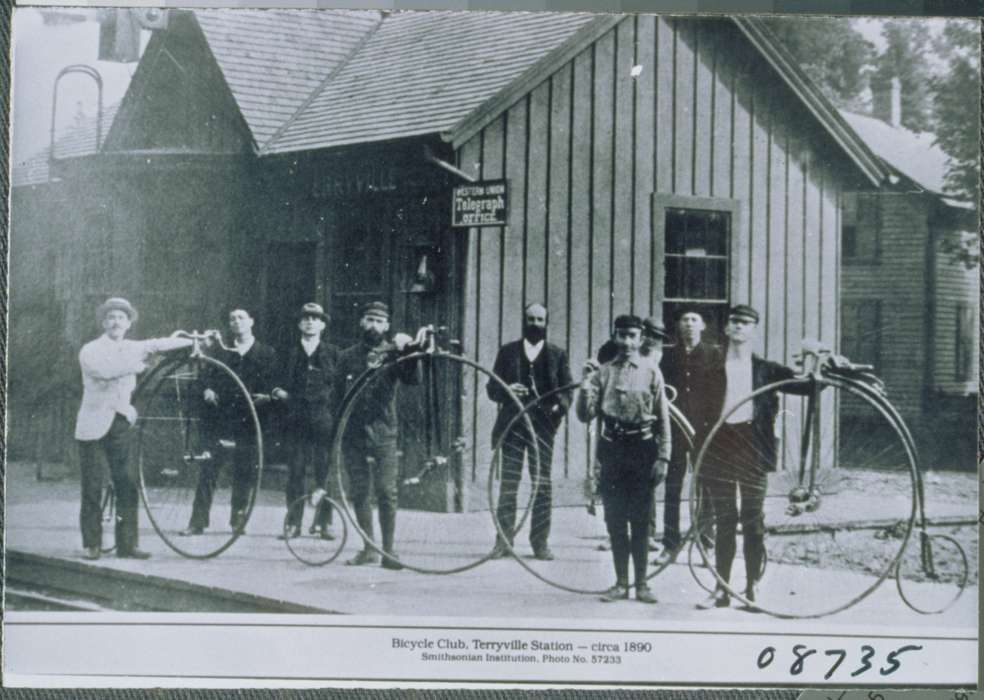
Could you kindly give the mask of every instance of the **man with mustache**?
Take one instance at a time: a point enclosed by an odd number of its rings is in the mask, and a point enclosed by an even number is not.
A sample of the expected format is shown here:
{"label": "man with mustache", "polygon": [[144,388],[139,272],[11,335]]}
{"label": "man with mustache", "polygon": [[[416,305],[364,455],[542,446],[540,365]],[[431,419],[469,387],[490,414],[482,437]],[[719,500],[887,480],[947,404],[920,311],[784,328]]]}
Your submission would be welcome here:
{"label": "man with mustache", "polygon": [[[199,477],[189,526],[179,534],[186,536],[201,535],[209,525],[209,517],[218,473],[224,461],[232,460],[232,475],[230,527],[236,532],[245,526],[250,491],[255,487],[256,465],[255,461],[256,439],[252,417],[241,393],[228,377],[213,369],[204,376],[203,400],[210,410],[207,418],[213,459],[204,462]],[[265,407],[269,404],[276,366],[276,353],[272,348],[256,340],[253,334],[254,321],[248,310],[237,308],[229,312],[228,324],[233,343],[231,351],[218,350],[214,357],[228,366],[242,382],[250,394],[262,426]]]}
{"label": "man with mustache", "polygon": [[[331,437],[334,426],[334,413],[336,398],[333,394],[337,378],[339,349],[324,340],[323,335],[328,319],[321,305],[312,302],[303,305],[299,315],[300,341],[294,344],[287,357],[283,388],[279,385],[270,393],[273,399],[286,402],[288,409],[288,420],[286,432],[288,463],[288,476],[286,486],[286,499],[288,510],[288,525],[280,537],[290,539],[299,536],[304,505],[299,500],[305,493],[305,477],[309,464],[313,469],[316,491],[323,488],[329,471]],[[327,540],[335,539],[330,529],[332,511],[329,502],[323,500],[318,504],[311,532]]]}
{"label": "man with mustache", "polygon": [[[553,560],[554,556],[548,545],[552,506],[551,467],[555,435],[570,406],[572,397],[570,392],[560,392],[543,401],[538,401],[539,397],[572,383],[566,351],[546,341],[548,313],[544,305],[532,302],[524,310],[523,337],[500,348],[492,370],[509,388],[519,400],[527,404],[536,403],[535,408],[529,413],[537,442],[539,479],[531,516],[530,541],[535,558],[542,560]],[[500,406],[492,434],[492,445],[502,440],[502,472],[497,517],[511,544],[515,522],[518,485],[522,474],[524,458],[530,459],[529,434],[518,420],[508,435],[502,435],[518,412],[514,401],[499,383],[490,381],[487,385],[487,395]],[[495,557],[505,556],[507,549],[500,540],[494,553]]]}
{"label": "man with mustache", "polygon": [[[408,361],[395,366],[386,366],[386,362],[406,350],[411,340],[409,336],[398,332],[391,341],[387,336],[390,326],[389,306],[379,300],[364,306],[360,325],[363,336],[361,341],[340,352],[335,394],[338,403],[342,400],[349,386],[367,371],[382,372],[370,380],[369,388],[352,408],[342,440],[343,461],[348,473],[350,494],[359,528],[370,538],[374,537],[370,485],[371,480],[376,496],[383,551],[382,567],[399,571],[403,567],[394,548],[395,526],[398,503],[398,462],[397,458],[398,420],[396,405],[396,393],[399,383],[416,384],[420,382],[419,369],[416,362]],[[362,550],[346,564],[354,566],[380,563],[378,554],[366,541]]]}
{"label": "man with mustache", "polygon": [[137,311],[126,299],[116,297],[108,299],[97,308],[96,316],[104,331],[100,337],[84,345],[79,354],[83,385],[83,394],[76,422],[75,437],[79,444],[81,480],[81,500],[80,521],[85,559],[94,560],[100,558],[102,539],[101,506],[103,475],[98,453],[103,453],[108,463],[116,500],[116,556],[123,558],[148,559],[150,554],[138,548],[138,478],[134,464],[129,459],[129,446],[132,426],[136,423],[137,413],[131,402],[137,375],[145,370],[148,362],[154,354],[191,346],[192,340],[182,338],[161,338],[138,341],[124,339],[126,334],[138,317]]}

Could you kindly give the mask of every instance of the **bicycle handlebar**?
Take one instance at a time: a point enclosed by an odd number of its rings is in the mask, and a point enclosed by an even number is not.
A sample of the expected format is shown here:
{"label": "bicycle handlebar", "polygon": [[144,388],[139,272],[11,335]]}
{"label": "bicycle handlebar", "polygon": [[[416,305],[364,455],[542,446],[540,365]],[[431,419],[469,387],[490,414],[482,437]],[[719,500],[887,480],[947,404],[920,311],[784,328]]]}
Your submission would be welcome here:
{"label": "bicycle handlebar", "polygon": [[197,348],[203,341],[209,347],[214,343],[224,350],[231,351],[234,349],[224,343],[221,331],[214,329],[199,332],[198,330],[193,331],[177,330],[172,333],[170,337],[185,338],[193,340],[193,348]]}

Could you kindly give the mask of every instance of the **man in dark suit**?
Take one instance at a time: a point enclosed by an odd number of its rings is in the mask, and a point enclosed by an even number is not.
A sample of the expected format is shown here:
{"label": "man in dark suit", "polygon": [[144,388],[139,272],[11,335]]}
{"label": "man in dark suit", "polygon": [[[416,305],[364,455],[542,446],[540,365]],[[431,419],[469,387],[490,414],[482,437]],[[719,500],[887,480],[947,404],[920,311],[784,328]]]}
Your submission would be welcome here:
{"label": "man in dark suit", "polygon": [[[316,493],[322,489],[328,475],[336,399],[334,392],[337,376],[338,350],[322,337],[328,318],[321,305],[307,302],[301,309],[299,322],[300,340],[289,351],[281,384],[271,392],[274,399],[286,402],[288,413],[286,431],[288,466],[288,477],[286,487],[286,500],[288,508],[288,525],[281,538],[299,537],[304,505],[298,501],[305,493],[305,477],[309,464],[314,472]],[[330,529],[332,510],[328,501],[320,501],[311,530],[324,539],[334,539]]]}
{"label": "man in dark suit", "polygon": [[[748,305],[737,305],[730,310],[725,331],[728,340],[723,361],[711,375],[710,392],[721,401],[717,417],[725,416],[723,425],[706,448],[701,478],[708,497],[712,501],[715,524],[715,567],[721,578],[728,582],[736,549],[736,525],[741,521],[746,575],[745,599],[755,601],[755,586],[765,555],[764,539],[765,529],[763,507],[766,493],[768,472],[775,471],[777,449],[774,427],[780,404],[775,394],[761,395],[749,403],[742,400],[760,387],[796,376],[792,369],[753,354],[752,347],[759,320],[759,313]],[[700,610],[730,606],[729,594],[719,585],[708,599],[696,605]],[[810,389],[799,390],[792,386],[788,393],[806,394]],[[740,494],[740,509],[735,501]]]}
{"label": "man in dark suit", "polygon": [[[675,390],[674,403],[695,430],[693,448],[698,449],[720,414],[723,387],[719,381],[715,381],[715,374],[721,362],[721,352],[718,347],[702,341],[702,334],[706,326],[700,311],[694,307],[683,307],[676,315],[677,343],[664,352],[660,365],[665,382]],[[682,486],[690,459],[696,458],[696,453],[691,454],[686,441],[674,428],[672,443],[673,448],[665,486],[664,525],[660,562],[673,556],[681,544],[680,521],[680,509]]]}
{"label": "man in dark suit", "polygon": [[[252,489],[256,487],[256,435],[252,418],[245,398],[227,375],[212,369],[203,378],[203,398],[206,405],[205,422],[209,435],[211,459],[205,461],[200,472],[189,526],[179,534],[186,536],[200,535],[209,525],[209,517],[218,473],[223,463],[231,460],[233,467],[230,525],[234,531],[244,527]],[[270,399],[276,365],[276,351],[254,339],[253,332],[254,321],[248,311],[239,308],[231,310],[227,319],[234,346],[229,351],[217,349],[213,356],[228,366],[240,379],[249,393],[262,423],[262,415]]]}
{"label": "man in dark suit", "polygon": [[[559,392],[542,401],[537,400],[545,394],[573,384],[566,351],[546,341],[548,311],[541,303],[531,303],[524,310],[523,338],[500,347],[492,370],[522,402],[537,404],[530,414],[538,449],[539,477],[531,518],[530,540],[536,559],[549,560],[555,558],[548,546],[552,504],[551,467],[555,434],[570,406],[573,392]],[[517,492],[525,457],[529,457],[530,437],[519,423],[503,438],[503,433],[519,412],[514,402],[498,383],[490,381],[486,386],[489,399],[499,404],[499,411],[492,431],[492,441],[495,446],[502,439],[502,471],[497,516],[503,530],[511,539],[515,525]],[[501,541],[495,551],[495,556],[505,556],[506,550]]]}

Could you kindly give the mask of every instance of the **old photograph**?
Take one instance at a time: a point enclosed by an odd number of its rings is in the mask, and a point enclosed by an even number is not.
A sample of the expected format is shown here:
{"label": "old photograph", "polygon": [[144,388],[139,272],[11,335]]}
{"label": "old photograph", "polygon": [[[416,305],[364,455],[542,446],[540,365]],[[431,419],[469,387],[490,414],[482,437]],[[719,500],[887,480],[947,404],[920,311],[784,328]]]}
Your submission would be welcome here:
{"label": "old photograph", "polygon": [[[6,505],[5,674],[27,684],[53,678],[203,678],[486,682],[789,683],[807,665],[800,682],[976,684],[978,625],[978,504],[980,23],[955,19],[496,12],[18,7],[13,28]],[[285,661],[301,631],[254,646],[231,666],[203,662],[215,649],[171,620],[222,633],[224,658],[245,632],[224,625],[233,618],[259,636],[293,624],[331,637],[332,660],[317,668]],[[686,654],[674,634],[688,633],[719,667],[652,663]],[[103,634],[119,634],[130,629],[111,672],[89,662]],[[57,659],[40,651],[59,639],[74,651]],[[141,650],[169,648],[167,664]]]}

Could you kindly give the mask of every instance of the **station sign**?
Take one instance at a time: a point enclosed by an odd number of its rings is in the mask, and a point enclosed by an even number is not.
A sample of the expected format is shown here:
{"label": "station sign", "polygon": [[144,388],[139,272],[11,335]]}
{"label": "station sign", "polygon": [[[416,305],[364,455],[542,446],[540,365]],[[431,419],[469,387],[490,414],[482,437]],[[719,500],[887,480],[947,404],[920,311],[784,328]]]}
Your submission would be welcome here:
{"label": "station sign", "polygon": [[505,226],[508,222],[508,180],[494,180],[464,184],[453,188],[452,215],[452,227],[466,227]]}

